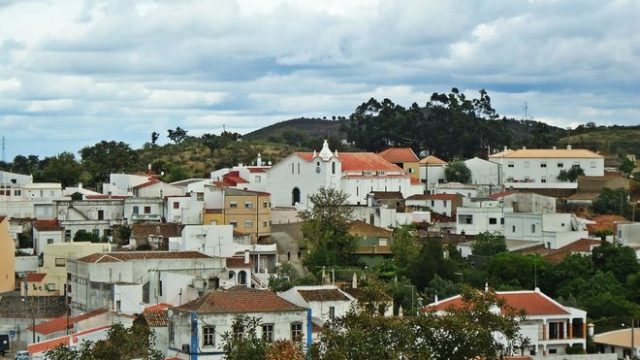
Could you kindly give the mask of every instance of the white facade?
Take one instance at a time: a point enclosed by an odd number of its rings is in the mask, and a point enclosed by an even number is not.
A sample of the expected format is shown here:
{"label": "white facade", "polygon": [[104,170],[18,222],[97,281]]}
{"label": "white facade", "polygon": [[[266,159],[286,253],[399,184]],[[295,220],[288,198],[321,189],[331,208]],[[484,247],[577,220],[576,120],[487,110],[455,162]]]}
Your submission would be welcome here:
{"label": "white facade", "polygon": [[160,181],[151,183],[143,184],[134,187],[133,191],[133,195],[139,197],[149,197],[162,198],[168,196],[179,196],[184,195],[183,189]]}
{"label": "white facade", "polygon": [[501,197],[501,199],[504,205],[509,207],[513,207],[514,212],[537,213],[543,213],[552,214],[556,212],[556,199],[555,197],[540,195],[535,193],[525,192],[517,192]]}
{"label": "white facade", "polygon": [[420,163],[420,178],[422,182],[426,184],[427,191],[430,191],[438,185],[446,182],[445,172],[446,164],[433,165],[429,164],[429,165]]}
{"label": "white facade", "polygon": [[557,249],[589,236],[588,232],[573,214],[546,214],[524,213],[511,213],[505,215],[504,234],[507,240],[516,240],[535,241],[545,245],[546,248]]}
{"label": "white facade", "polygon": [[275,165],[267,171],[268,184],[266,191],[271,193],[271,200],[274,207],[288,207],[293,206],[304,208],[310,206],[309,196],[315,193],[322,187],[338,189],[347,194],[347,203],[355,205],[367,203],[367,194],[373,191],[401,191],[404,197],[412,195],[416,188],[411,186],[410,176],[403,173],[402,169],[390,163],[373,153],[348,153],[340,154],[331,152],[325,140],[322,150],[318,153],[293,153]]}
{"label": "white facade", "polygon": [[457,211],[456,228],[456,234],[475,235],[485,232],[498,233],[502,234],[505,218],[505,214],[513,212],[513,208],[504,206],[497,201],[493,200],[480,199],[478,200],[470,200],[465,202],[462,207],[458,207]]}
{"label": "white facade", "polygon": [[37,256],[43,253],[46,245],[57,244],[64,242],[63,229],[53,230],[49,230],[39,231],[35,226],[33,229],[34,251]]}
{"label": "white facade", "polygon": [[[341,290],[334,285],[319,285],[315,286],[296,286],[286,291],[277,293],[279,296],[288,301],[301,307],[311,309],[311,314],[314,321],[321,326],[326,322],[346,315],[350,310],[355,308],[356,304],[356,299],[349,294]],[[321,300],[324,298],[328,300]]]}
{"label": "white facade", "polygon": [[465,184],[454,182],[449,182],[451,183],[437,184],[431,191],[432,194],[458,194],[464,197],[470,198],[474,198],[478,196],[478,188],[473,185]]}
{"label": "white facade", "polygon": [[124,204],[123,215],[127,222],[127,223],[144,222],[161,222],[165,216],[164,209],[164,200],[157,198],[148,198],[133,197],[124,199]]}
{"label": "white facade", "polygon": [[149,181],[149,175],[117,174],[110,174],[109,183],[103,183],[102,192],[103,194],[116,195],[133,195],[133,189],[134,187]]}
{"label": "white facade", "polygon": [[628,224],[627,223],[623,224],[617,224],[617,233],[616,231],[617,242],[627,246],[640,244],[640,223],[632,223]]}
{"label": "white facade", "polygon": [[559,181],[557,178],[562,170],[569,170],[575,166],[580,166],[586,176],[604,176],[604,157],[588,150],[580,149],[573,149],[569,145],[566,149],[528,149],[514,150],[506,149],[499,153],[490,155],[488,159],[499,164],[502,170],[501,177],[505,188],[558,188],[573,189],[577,188],[577,183]]}
{"label": "white facade", "polygon": [[204,207],[204,201],[198,201],[196,197],[186,196],[168,196],[165,201],[165,209],[166,219],[168,222],[172,222],[185,224],[202,224]]}
{"label": "white facade", "polygon": [[477,157],[463,161],[467,167],[471,172],[471,184],[501,186],[500,171],[500,165],[494,162],[485,160]]}

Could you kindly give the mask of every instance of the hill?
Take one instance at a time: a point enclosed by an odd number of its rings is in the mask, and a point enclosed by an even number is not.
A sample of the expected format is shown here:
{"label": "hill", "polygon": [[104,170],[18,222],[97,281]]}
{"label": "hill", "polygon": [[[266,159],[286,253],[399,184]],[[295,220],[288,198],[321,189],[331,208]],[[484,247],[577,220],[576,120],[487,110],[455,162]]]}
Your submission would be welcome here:
{"label": "hill", "polygon": [[581,125],[575,129],[570,131],[568,135],[559,140],[559,146],[571,145],[575,148],[586,148],[606,154],[615,155],[622,155],[631,154],[640,155],[640,126],[631,126],[627,127],[621,126],[615,126],[607,127],[603,126],[597,127],[586,127]]}
{"label": "hill", "polygon": [[341,126],[348,123],[348,119],[343,118],[335,120],[328,120],[316,118],[298,118],[280,122],[254,131],[242,136],[244,141],[264,141],[293,143],[301,141],[289,141],[293,138],[301,136],[307,138],[311,137],[315,138],[319,137],[323,137],[327,138],[332,137],[344,137],[340,130]]}

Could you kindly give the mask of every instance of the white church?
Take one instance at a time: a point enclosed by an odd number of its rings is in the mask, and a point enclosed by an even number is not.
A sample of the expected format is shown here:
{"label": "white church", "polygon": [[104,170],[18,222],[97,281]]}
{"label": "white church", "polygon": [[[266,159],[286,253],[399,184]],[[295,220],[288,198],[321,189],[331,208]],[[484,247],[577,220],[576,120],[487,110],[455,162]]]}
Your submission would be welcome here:
{"label": "white church", "polygon": [[300,209],[306,208],[309,204],[309,196],[318,191],[321,187],[338,189],[348,195],[348,203],[355,205],[367,205],[367,195],[373,191],[380,192],[401,192],[404,198],[412,195],[424,193],[424,186],[418,181],[414,180],[399,167],[391,163],[374,153],[366,152],[350,152],[340,153],[336,150],[332,152],[329,147],[326,139],[320,152],[294,152],[268,170],[268,190],[271,194],[272,203],[274,207],[289,207],[294,206]]}

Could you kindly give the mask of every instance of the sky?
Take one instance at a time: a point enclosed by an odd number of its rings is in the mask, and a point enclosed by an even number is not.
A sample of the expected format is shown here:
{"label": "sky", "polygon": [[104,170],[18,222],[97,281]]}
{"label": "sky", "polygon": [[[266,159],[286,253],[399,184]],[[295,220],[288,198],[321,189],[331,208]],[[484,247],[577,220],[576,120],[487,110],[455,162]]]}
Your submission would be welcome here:
{"label": "sky", "polygon": [[138,0],[0,0],[0,135],[5,137],[5,159],[10,162],[16,154],[50,156],[66,151],[74,152],[103,140],[127,141],[134,149],[149,141],[153,130],[161,134],[160,142],[168,142],[166,129],[184,128],[192,135],[220,132],[225,129],[243,134],[279,121],[298,117],[347,116],[370,97],[390,99],[399,105],[425,104],[433,92],[447,92],[455,86],[473,98],[482,87],[487,90],[499,115],[543,121],[563,128],[591,122],[601,125],[638,125],[640,115],[640,0],[547,0],[462,0],[452,1],[430,0],[218,0],[212,1]]}

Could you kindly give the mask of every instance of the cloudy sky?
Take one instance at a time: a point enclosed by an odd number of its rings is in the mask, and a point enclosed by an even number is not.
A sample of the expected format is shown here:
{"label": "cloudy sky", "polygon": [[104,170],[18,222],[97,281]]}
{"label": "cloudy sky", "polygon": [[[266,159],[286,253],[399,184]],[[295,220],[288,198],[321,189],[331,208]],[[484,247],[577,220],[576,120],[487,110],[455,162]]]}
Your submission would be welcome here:
{"label": "cloudy sky", "polygon": [[455,86],[474,96],[481,87],[487,89],[499,114],[522,118],[526,101],[530,118],[566,128],[583,123],[634,125],[640,123],[640,1],[550,0],[457,1],[393,0],[228,0],[200,1],[0,0],[0,135],[6,136],[6,157],[9,161],[17,154],[53,155],[63,151],[77,152],[81,147],[104,140],[122,140],[137,148],[150,139],[151,131],[159,131],[166,142],[166,130],[180,126],[193,135],[222,132],[222,127],[242,133],[293,117],[347,115],[369,97],[388,98],[404,106],[426,103],[431,92],[445,92]]}

